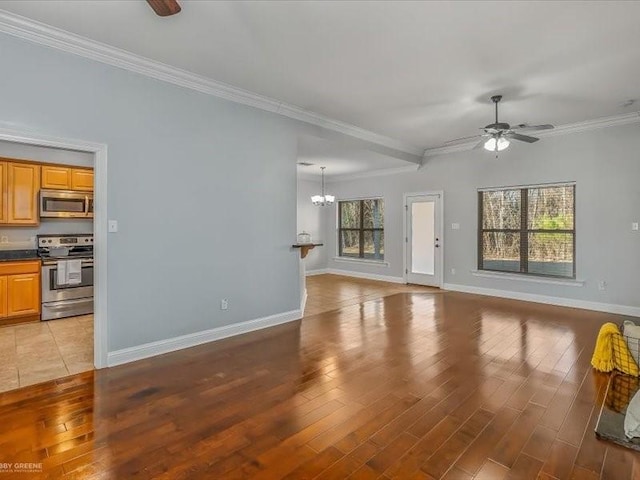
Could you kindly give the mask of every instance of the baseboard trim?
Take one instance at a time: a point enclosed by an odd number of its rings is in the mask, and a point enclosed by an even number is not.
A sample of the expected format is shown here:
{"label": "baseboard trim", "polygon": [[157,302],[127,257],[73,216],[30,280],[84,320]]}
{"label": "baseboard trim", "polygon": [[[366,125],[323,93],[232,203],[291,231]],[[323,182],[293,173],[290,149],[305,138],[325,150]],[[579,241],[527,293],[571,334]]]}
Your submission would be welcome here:
{"label": "baseboard trim", "polygon": [[329,269],[325,268],[326,269],[319,269],[307,271],[305,274],[307,276],[313,276],[318,275],[325,274],[329,273]]}
{"label": "baseboard trim", "polygon": [[266,328],[290,322],[302,318],[302,313],[299,309],[291,311],[230,325],[158,341],[114,351],[108,353],[107,365],[111,367],[183,349]]}
{"label": "baseboard trim", "polygon": [[597,311],[601,312],[617,314],[640,317],[640,307],[631,306],[588,301],[568,298],[556,297],[512,291],[494,289],[472,286],[444,283],[444,289],[446,290],[504,298],[546,304]]}
{"label": "baseboard trim", "polygon": [[347,270],[337,269],[332,269],[330,268],[323,272],[324,273],[346,276],[355,278],[359,278],[380,281],[392,283],[405,284],[405,280],[401,277],[397,277],[382,275],[359,272]]}

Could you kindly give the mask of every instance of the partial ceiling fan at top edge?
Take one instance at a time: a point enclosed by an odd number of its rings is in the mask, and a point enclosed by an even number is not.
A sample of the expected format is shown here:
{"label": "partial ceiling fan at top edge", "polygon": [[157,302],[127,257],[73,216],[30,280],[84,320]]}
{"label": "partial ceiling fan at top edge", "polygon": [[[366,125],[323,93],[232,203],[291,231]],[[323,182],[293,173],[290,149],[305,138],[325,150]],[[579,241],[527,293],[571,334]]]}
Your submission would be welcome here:
{"label": "partial ceiling fan at top edge", "polygon": [[158,16],[165,17],[174,15],[180,12],[181,8],[177,1],[178,0],[147,0],[147,2]]}

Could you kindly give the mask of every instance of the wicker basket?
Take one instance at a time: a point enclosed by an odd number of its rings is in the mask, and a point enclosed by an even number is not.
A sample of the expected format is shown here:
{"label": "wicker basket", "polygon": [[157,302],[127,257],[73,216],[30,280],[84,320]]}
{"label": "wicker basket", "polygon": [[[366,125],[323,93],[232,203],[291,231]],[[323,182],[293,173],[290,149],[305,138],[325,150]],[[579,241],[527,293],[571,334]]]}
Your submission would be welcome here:
{"label": "wicker basket", "polygon": [[[630,336],[625,334],[625,326],[623,322],[620,326],[622,340],[626,343],[629,350],[632,356],[636,362],[636,364],[640,366],[640,338],[636,338],[635,336]],[[628,359],[622,358],[619,353],[619,349],[614,348],[614,357],[616,361],[621,365],[628,363]],[[626,320],[636,325],[638,324],[634,321]],[[616,341],[614,338],[614,342]]]}

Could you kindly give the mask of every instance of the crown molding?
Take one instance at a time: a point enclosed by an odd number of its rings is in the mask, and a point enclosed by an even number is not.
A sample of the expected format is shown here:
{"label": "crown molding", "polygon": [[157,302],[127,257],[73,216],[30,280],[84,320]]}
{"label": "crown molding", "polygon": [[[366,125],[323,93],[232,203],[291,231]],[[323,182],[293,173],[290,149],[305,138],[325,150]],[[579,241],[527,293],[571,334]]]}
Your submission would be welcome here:
{"label": "crown molding", "polygon": [[640,111],[606,117],[602,117],[595,119],[561,125],[551,130],[536,132],[536,136],[545,137],[561,135],[589,131],[609,127],[630,124],[640,122]]}
{"label": "crown molding", "polygon": [[446,146],[431,148],[426,149],[424,153],[424,160],[430,157],[453,153],[468,151],[472,150],[475,145],[479,142],[479,139],[472,142],[467,142],[450,146]]}
{"label": "crown molding", "polygon": [[306,109],[201,76],[94,40],[0,9],[0,32],[86,58],[150,77],[159,80],[237,103],[260,109],[341,133],[395,150],[420,157],[425,153],[423,149],[311,111]]}
{"label": "crown molding", "polygon": [[[636,123],[640,123],[640,111],[605,117],[562,125],[556,127],[552,130],[548,130],[536,132],[536,136],[542,138],[589,131],[608,127],[624,125]],[[472,141],[456,145],[426,149],[424,153],[424,159],[435,156],[472,150],[479,140]]]}

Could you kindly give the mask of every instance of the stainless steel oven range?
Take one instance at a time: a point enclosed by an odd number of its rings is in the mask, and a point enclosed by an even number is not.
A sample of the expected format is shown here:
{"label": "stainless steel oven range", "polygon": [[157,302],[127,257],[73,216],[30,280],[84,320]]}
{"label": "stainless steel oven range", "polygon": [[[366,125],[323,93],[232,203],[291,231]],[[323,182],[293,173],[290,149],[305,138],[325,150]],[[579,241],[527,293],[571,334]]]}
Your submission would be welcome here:
{"label": "stainless steel oven range", "polygon": [[[42,260],[41,296],[42,306],[42,320],[48,320],[93,313],[93,234],[70,234],[68,235],[41,235],[37,236],[38,252]],[[80,266],[79,270],[71,281],[65,281],[65,272],[71,265],[68,260],[77,260],[76,265]]]}

